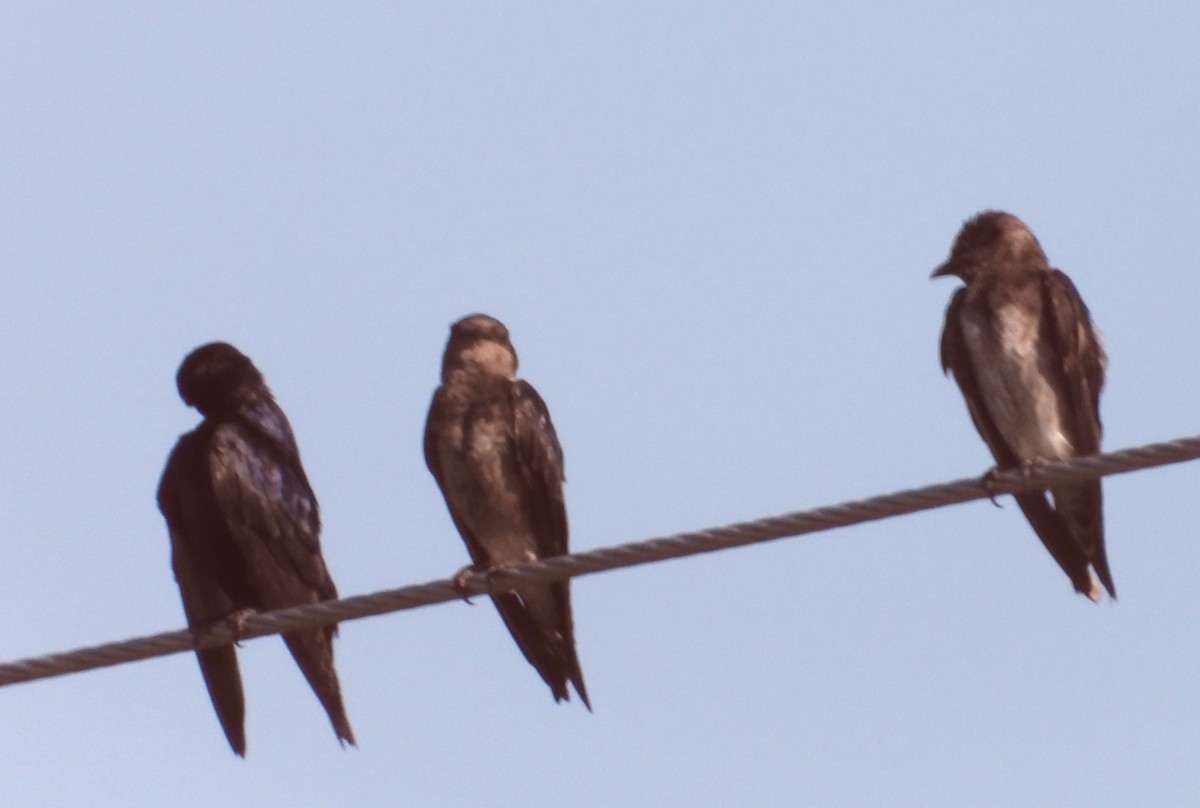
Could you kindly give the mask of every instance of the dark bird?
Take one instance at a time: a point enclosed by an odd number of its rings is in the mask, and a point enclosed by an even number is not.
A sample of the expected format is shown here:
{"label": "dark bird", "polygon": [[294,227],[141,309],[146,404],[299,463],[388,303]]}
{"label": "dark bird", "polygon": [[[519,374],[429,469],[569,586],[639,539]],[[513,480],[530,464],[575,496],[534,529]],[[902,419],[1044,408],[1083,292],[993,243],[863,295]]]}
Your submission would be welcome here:
{"label": "dark bird", "polygon": [[[196,408],[205,418],[197,428],[181,436],[168,460],[156,495],[170,533],[173,567],[190,629],[198,633],[227,620],[236,632],[249,614],[333,599],[338,595],[320,552],[318,503],[304,471],[290,424],[252,361],[229,344],[212,342],[197,349],[184,359],[176,378],[182,401]],[[286,645],[326,711],[341,742],[356,743],[343,706],[333,655],[334,626],[298,630],[282,634]],[[244,700],[235,645],[224,645],[196,651],[201,671],[225,735],[236,754],[245,757]]]}
{"label": "dark bird", "polygon": [[[435,392],[426,423],[424,449],[426,463],[443,493],[449,511],[474,563],[465,570],[484,570],[568,553],[568,527],[562,487],[564,479],[563,454],[546,406],[532,385],[516,379],[517,357],[505,325],[488,315],[476,314],[454,323],[444,355],[440,385]],[[549,584],[526,585],[491,597],[521,652],[549,686],[556,701],[569,699],[568,680],[590,712],[591,708],[575,646],[569,581],[561,580]]]}
{"label": "dark bird", "polygon": [[[1068,276],[1051,267],[1035,235],[1019,218],[1003,212],[986,211],[965,222],[955,241],[948,260],[934,271],[931,277],[954,275],[964,280],[947,309],[940,351],[943,370],[952,373],[963,394],[975,426],[993,454],[999,469],[1017,469],[1099,452],[1101,440],[1099,401],[1107,361],[1098,332],[1092,326],[1089,311]],[[1097,602],[1102,594],[1089,570],[1090,565],[1112,598],[1117,596],[1105,551],[1101,483],[1097,479],[1052,487],[1053,505],[1043,492],[1015,494],[1015,498],[1036,533],[1077,590]]]}

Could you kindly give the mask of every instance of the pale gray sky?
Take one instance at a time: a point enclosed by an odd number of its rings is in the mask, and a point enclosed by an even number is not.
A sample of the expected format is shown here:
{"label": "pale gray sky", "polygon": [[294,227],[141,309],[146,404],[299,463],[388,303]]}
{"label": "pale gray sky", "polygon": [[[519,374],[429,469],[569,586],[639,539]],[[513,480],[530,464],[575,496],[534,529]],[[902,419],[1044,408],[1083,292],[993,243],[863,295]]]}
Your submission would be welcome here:
{"label": "pale gray sky", "polygon": [[[1193,2],[1128,8],[1057,2],[1011,6],[791,4],[287,4],[42,3],[10,8],[0,29],[0,369],[0,529],[7,551],[0,601],[4,660],[180,627],[183,618],[153,491],[173,440],[199,420],[175,395],[175,367],[197,343],[226,339],[256,360],[291,419],[325,516],[324,552],[341,592],[350,595],[449,575],[468,559],[421,458],[420,434],[450,321],[478,310],[508,323],[525,373],[550,405],[566,454],[573,547],[583,549],[795,510],[983,472],[991,461],[936,353],[941,317],[955,283],[927,281],[965,217],[990,206],[1021,215],[1080,289],[1106,339],[1112,365],[1102,407],[1109,449],[1200,432],[1197,330],[1200,186],[1200,11]],[[190,654],[0,690],[7,749],[0,795],[6,805],[668,806],[673,805],[1121,806],[1186,804],[1200,789],[1197,473],[1182,465],[1106,482],[1109,552],[1121,602],[1094,606],[1075,594],[1014,507],[978,503],[792,541],[583,579],[574,585],[578,646],[596,712],[554,702],[488,605],[453,604],[344,625],[337,649],[345,700],[361,749],[341,752],[320,708],[278,639],[249,642],[241,654],[248,704],[248,759],[229,752]]]}

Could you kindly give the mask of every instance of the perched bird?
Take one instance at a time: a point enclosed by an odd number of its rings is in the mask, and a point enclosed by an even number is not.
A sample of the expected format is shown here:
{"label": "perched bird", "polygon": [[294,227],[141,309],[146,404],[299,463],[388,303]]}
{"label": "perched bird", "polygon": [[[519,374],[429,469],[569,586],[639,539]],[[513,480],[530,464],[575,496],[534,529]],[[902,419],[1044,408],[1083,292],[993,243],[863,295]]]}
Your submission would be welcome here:
{"label": "perched bird", "polygon": [[[464,540],[474,565],[466,569],[482,570],[568,553],[568,528],[563,493],[563,454],[544,401],[530,384],[516,379],[517,357],[504,324],[489,316],[475,313],[453,324],[443,360],[441,382],[433,397],[425,428],[424,449],[426,463],[440,488],[455,525]],[[556,701],[569,699],[568,680],[587,708],[591,708],[575,646],[568,580],[526,585],[491,597],[522,653],[550,688]]]}
{"label": "perched bird", "polygon": [[[218,341],[198,348],[185,358],[176,376],[180,397],[205,417],[197,428],[181,436],[167,462],[156,496],[170,533],[173,566],[189,627],[196,633],[227,620],[236,631],[249,614],[337,598],[337,593],[320,552],[318,503],[305,474],[290,425],[252,361],[232,346]],[[340,742],[356,743],[343,706],[333,655],[334,626],[300,629],[283,634],[284,641],[326,711]],[[225,735],[236,754],[245,757],[244,699],[234,644],[196,650],[201,671]]]}
{"label": "perched bird", "polygon": [[[975,425],[1001,469],[1014,469],[1100,452],[1101,435],[1099,400],[1107,362],[1099,334],[1093,328],[1088,310],[1068,276],[1051,267],[1037,239],[1023,221],[1005,212],[986,211],[965,222],[954,243],[949,258],[930,277],[955,275],[964,281],[947,308],[940,351],[943,370],[952,373],[962,392]],[[1014,497],[1033,528],[1077,590],[1097,602],[1102,594],[1089,570],[1090,565],[1112,598],[1117,597],[1105,550],[1100,479],[1053,486],[1053,506],[1043,492],[1019,493]]]}

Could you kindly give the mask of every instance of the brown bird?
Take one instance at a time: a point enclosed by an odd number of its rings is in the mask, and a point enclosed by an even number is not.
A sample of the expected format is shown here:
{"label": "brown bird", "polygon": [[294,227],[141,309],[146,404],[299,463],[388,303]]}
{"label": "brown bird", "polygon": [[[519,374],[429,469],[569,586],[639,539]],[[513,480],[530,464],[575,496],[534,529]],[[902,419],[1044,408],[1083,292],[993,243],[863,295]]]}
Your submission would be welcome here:
{"label": "brown bird", "polygon": [[[948,258],[930,277],[957,276],[967,284],[956,291],[947,309],[940,351],[943,370],[952,373],[962,392],[975,425],[1001,469],[1014,469],[1100,452],[1101,435],[1099,400],[1107,362],[1098,332],[1093,328],[1088,310],[1068,276],[1051,267],[1036,237],[1021,219],[1006,213],[986,210],[964,223]],[[1053,506],[1043,492],[1014,495],[1031,526],[1077,590],[1097,602],[1102,593],[1088,569],[1090,565],[1111,597],[1117,597],[1105,550],[1100,479],[1053,486]]]}
{"label": "brown bird", "polygon": [[[563,454],[544,401],[530,384],[516,379],[517,357],[504,324],[488,315],[474,314],[453,324],[443,360],[441,382],[434,395],[425,427],[424,448],[426,463],[442,492],[453,521],[467,547],[473,563],[467,570],[484,570],[568,553],[568,527],[563,494]],[[568,680],[587,708],[591,708],[575,646],[569,582],[563,579],[552,583],[524,585],[491,598],[522,653],[550,688],[556,701],[569,700]]]}
{"label": "brown bird", "polygon": [[[158,490],[158,502],[170,532],[173,565],[189,627],[196,633],[227,620],[236,631],[250,613],[336,599],[337,592],[321,554],[319,542],[320,521],[317,501],[305,474],[290,425],[252,361],[229,344],[212,342],[197,349],[184,359],[176,379],[181,398],[205,417],[196,429],[180,437],[167,462]],[[330,718],[339,742],[356,743],[343,706],[333,655],[334,625],[283,633],[285,643]],[[225,645],[196,651],[201,671],[223,730],[236,755],[245,756],[244,699],[235,646]]]}

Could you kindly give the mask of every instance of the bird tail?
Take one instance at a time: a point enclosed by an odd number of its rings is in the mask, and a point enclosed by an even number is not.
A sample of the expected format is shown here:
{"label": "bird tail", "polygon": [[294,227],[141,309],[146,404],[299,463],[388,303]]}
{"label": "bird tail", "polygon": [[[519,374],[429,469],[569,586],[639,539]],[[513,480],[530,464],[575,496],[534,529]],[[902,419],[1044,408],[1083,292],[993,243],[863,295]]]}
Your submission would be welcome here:
{"label": "bird tail", "polygon": [[567,683],[571,683],[583,704],[591,712],[592,708],[576,651],[569,595],[566,582],[556,582],[548,585],[522,587],[515,591],[494,595],[492,599],[506,626],[529,664],[534,667],[551,690],[556,702],[570,699]]}
{"label": "bird tail", "polygon": [[1060,514],[1075,539],[1076,545],[1082,548],[1111,598],[1116,599],[1115,586],[1108,563],[1105,548],[1101,482],[1096,479],[1084,483],[1055,487],[1052,492],[1056,511]]}
{"label": "bird tail", "polygon": [[1102,597],[1101,589],[1088,568],[1089,558],[1081,546],[1075,539],[1067,523],[1050,505],[1044,494],[1040,492],[1014,495],[1020,508],[1048,551],[1071,581],[1075,590],[1097,603]]}
{"label": "bird tail", "polygon": [[232,644],[196,651],[202,675],[218,718],[229,744],[238,756],[245,757],[246,747],[244,726],[245,704],[236,651]]}
{"label": "bird tail", "polygon": [[323,627],[315,627],[283,634],[283,638],[294,659],[328,715],[339,741],[356,747],[356,742],[344,708],[337,673],[334,665],[332,639],[334,630]]}

